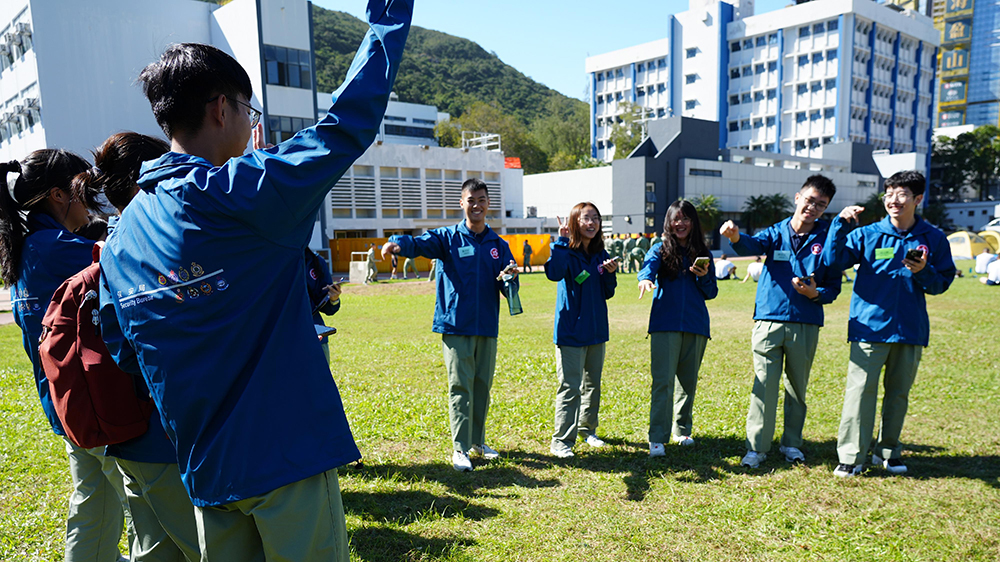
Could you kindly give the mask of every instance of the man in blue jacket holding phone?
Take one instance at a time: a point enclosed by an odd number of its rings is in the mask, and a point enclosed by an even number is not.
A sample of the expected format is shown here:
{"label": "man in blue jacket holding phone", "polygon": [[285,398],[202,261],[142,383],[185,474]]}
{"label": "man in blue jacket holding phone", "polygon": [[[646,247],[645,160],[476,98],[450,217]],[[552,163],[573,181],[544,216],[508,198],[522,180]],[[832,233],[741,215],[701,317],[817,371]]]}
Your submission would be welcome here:
{"label": "man in blue jacket holding phone", "polygon": [[784,427],[779,450],[788,462],[804,462],[802,433],[806,414],[806,390],[824,316],[823,305],[833,302],[841,291],[841,272],[823,266],[822,255],[830,223],[820,219],[836,192],[835,184],[823,175],[814,175],[807,178],[801,189],[795,195],[794,215],[754,235],[741,235],[733,221],[726,221],[719,232],[729,239],[734,250],[741,255],[767,255],[757,287],[752,345],[755,375],[746,424],[748,452],[741,461],[742,466],[757,469],[770,450],[775,430],[779,387],[784,371]]}
{"label": "man in blue jacket holding phone", "polygon": [[384,114],[412,18],[412,0],[370,0],[368,7],[368,32],[325,118],[277,146],[243,154],[261,113],[252,107],[251,79],[233,58],[214,47],[196,44],[173,45],[138,78],[160,125],[171,141],[171,152],[142,166],[138,193],[125,211],[102,256],[102,306],[115,314],[176,449],[181,477],[195,507],[203,559],[215,561],[275,559],[305,561],[349,560],[348,544],[336,468],[360,457],[312,322],[302,257],[325,194],[373,141]]}
{"label": "man in blue jacket holding phone", "polygon": [[835,272],[859,265],[853,288],[848,329],[851,350],[837,448],[839,463],[834,472],[834,476],[849,477],[862,473],[872,441],[880,374],[885,367],[881,428],[871,459],[873,465],[882,465],[889,473],[902,474],[908,470],[901,458],[902,445],[899,440],[908,405],[908,394],[914,381],[923,348],[929,344],[929,324],[925,296],[943,293],[950,287],[956,272],[948,241],[943,233],[915,214],[923,199],[925,177],[915,170],[895,173],[885,181],[883,201],[887,215],[882,221],[852,230],[850,223],[856,221],[864,207],[851,206],[844,209],[832,225],[823,261]]}
{"label": "man in blue jacket holding phone", "polygon": [[421,256],[438,260],[439,273],[433,331],[442,334],[444,360],[448,371],[450,416],[453,445],[452,463],[456,471],[472,471],[470,452],[486,459],[496,459],[500,454],[485,443],[485,425],[495,367],[498,331],[500,294],[508,295],[499,275],[505,270],[514,277],[510,283],[517,284],[518,270],[508,244],[485,223],[490,202],[487,185],[480,179],[468,179],[463,184],[460,199],[466,220],[454,226],[433,229],[420,236],[392,236],[382,249],[383,260],[394,254],[410,257]]}

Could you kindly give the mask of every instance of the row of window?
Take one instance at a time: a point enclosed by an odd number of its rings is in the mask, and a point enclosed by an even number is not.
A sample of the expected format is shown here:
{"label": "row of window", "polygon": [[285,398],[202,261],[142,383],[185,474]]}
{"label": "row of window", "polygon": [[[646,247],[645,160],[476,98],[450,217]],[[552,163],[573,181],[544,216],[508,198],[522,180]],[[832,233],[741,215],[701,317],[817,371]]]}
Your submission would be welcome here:
{"label": "row of window", "polygon": [[268,84],[307,89],[312,89],[311,56],[310,51],[264,44],[264,53],[266,72],[266,79]]}
{"label": "row of window", "polygon": [[0,144],[9,140],[17,137],[23,132],[32,129],[35,124],[40,123],[41,119],[37,98],[23,100],[21,104],[15,105],[8,103],[3,113],[0,113]]}
{"label": "row of window", "polygon": [[[661,58],[656,60],[636,63],[636,72],[651,71],[666,68],[666,58]],[[597,72],[596,77],[597,81],[610,80],[616,78],[623,78],[625,71],[623,67],[620,67],[613,70],[609,70],[604,72]]]}
{"label": "row of window", "polygon": [[765,91],[745,92],[741,94],[729,95],[729,105],[732,106],[762,101],[766,98],[768,100],[776,99],[777,90],[773,88]]}
{"label": "row of window", "polygon": [[[647,94],[660,93],[666,92],[666,84],[664,83],[653,85],[636,87],[636,97],[643,97]],[[609,103],[613,101],[622,101],[625,96],[625,92],[621,91],[596,96],[596,103],[598,104]],[[415,119],[414,122],[419,121]]]}
{"label": "row of window", "polygon": [[830,20],[824,23],[817,23],[810,26],[808,25],[800,27],[798,31],[798,36],[801,38],[808,37],[811,35],[817,35],[838,30],[838,20],[834,19],[835,20]]}
{"label": "row of window", "polygon": [[268,126],[269,142],[273,144],[278,144],[292,137],[297,132],[314,124],[314,120],[293,117],[269,115],[268,120]]}
{"label": "row of window", "polygon": [[758,118],[752,120],[746,119],[739,121],[729,121],[728,126],[728,130],[731,132],[737,132],[743,130],[759,129],[765,126],[771,127],[776,125],[776,116],[768,116],[764,119]]}
{"label": "row of window", "polygon": [[[763,35],[752,38],[734,41],[730,43],[731,52],[738,52],[744,50],[751,50],[757,47],[764,47],[768,45],[776,45],[778,42],[778,33],[770,33],[766,37]],[[798,36],[802,38],[838,30],[838,20],[834,19],[826,22],[803,26],[798,29]]]}
{"label": "row of window", "polygon": [[0,42],[0,72],[12,66],[16,60],[20,58],[27,52],[32,49],[33,44],[31,27],[29,23],[15,23],[10,27],[6,27],[0,34],[1,39]]}
{"label": "row of window", "polygon": [[822,139],[818,138],[805,139],[795,140],[794,147],[796,151],[805,150],[808,143],[808,148],[813,149],[820,147],[822,145],[833,143],[833,137],[823,137]]}
{"label": "row of window", "polygon": [[435,137],[433,128],[386,124],[384,127],[386,135],[391,135],[418,138],[434,139]]}
{"label": "row of window", "polygon": [[[809,65],[811,59],[811,63],[818,63],[824,60],[824,52],[816,52],[811,55],[800,55],[797,60],[799,67]],[[836,49],[831,49],[826,52],[826,60],[832,61],[837,60],[838,57]]]}

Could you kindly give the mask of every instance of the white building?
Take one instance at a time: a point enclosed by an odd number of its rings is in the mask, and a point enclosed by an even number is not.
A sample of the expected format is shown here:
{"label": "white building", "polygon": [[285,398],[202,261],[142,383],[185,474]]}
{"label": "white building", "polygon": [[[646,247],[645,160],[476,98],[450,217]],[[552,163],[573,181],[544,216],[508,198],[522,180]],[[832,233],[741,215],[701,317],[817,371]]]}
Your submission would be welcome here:
{"label": "white building", "polygon": [[[619,102],[627,99],[645,108],[644,117],[655,120],[674,115],[717,121],[720,128],[720,148],[755,150],[819,158],[821,145],[838,141],[862,142],[892,153],[929,153],[937,47],[941,39],[930,18],[914,11],[894,9],[868,0],[817,0],[754,16],[752,3],[735,0],[690,0],[688,11],[668,17],[667,39],[588,58],[586,68],[592,82],[592,154],[609,161],[615,153],[608,145],[611,126],[619,118]],[[650,58],[656,71],[650,73]]]}
{"label": "white building", "polygon": [[[400,102],[396,94],[392,93],[376,139],[386,143],[418,145],[439,146],[434,131],[437,122],[448,120],[450,115],[444,112],[439,112],[435,106],[404,102]],[[317,121],[325,117],[331,98],[331,93],[322,92],[317,94]]]}

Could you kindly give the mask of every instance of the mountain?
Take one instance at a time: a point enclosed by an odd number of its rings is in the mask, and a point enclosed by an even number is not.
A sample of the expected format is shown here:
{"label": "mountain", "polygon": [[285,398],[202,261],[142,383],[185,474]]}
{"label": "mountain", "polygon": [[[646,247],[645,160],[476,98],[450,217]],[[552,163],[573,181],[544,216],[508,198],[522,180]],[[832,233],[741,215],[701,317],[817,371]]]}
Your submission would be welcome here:
{"label": "mountain", "polygon": [[[556,110],[563,114],[582,113],[587,104],[569,97],[536,82],[500,60],[495,54],[486,51],[475,42],[436,31],[412,26],[394,88],[401,101],[433,105],[457,118],[475,102],[495,103],[503,112],[514,116],[529,128],[537,121]],[[342,82],[367,28],[364,22],[347,13],[324,9],[313,5],[313,17],[317,86],[320,91],[332,91]]]}

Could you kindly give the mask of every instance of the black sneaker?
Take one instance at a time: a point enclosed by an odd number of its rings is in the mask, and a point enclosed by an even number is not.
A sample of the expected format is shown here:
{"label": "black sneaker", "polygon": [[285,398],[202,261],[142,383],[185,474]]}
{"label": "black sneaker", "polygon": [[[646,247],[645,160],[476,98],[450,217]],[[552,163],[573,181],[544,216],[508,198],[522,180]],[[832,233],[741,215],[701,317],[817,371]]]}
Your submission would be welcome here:
{"label": "black sneaker", "polygon": [[884,460],[874,453],[872,459],[873,464],[883,466],[883,468],[892,474],[904,474],[908,470],[906,466],[900,458],[892,458]]}
{"label": "black sneaker", "polygon": [[858,475],[862,472],[862,465],[855,465],[840,463],[834,470],[833,475],[839,477],[852,477]]}

